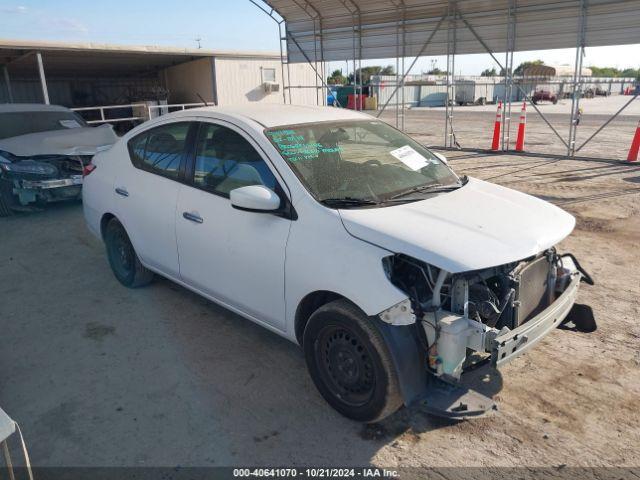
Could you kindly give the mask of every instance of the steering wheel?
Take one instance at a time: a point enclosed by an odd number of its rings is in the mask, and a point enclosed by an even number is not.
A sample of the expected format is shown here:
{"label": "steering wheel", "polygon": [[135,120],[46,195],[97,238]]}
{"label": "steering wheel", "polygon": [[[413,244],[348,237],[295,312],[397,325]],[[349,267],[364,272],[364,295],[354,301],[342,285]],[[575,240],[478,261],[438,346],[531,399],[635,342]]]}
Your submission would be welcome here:
{"label": "steering wheel", "polygon": [[375,159],[371,159],[362,163],[362,165],[374,165],[381,166],[382,164],[379,160]]}

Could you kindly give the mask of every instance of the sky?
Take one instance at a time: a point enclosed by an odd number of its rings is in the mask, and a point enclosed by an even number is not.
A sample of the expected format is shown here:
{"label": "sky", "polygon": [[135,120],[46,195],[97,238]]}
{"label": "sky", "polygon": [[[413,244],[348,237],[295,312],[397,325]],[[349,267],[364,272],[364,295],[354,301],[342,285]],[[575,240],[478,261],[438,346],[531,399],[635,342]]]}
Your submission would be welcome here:
{"label": "sky", "polygon": [[[205,49],[232,50],[278,51],[277,24],[248,0],[132,0],[128,1],[112,0],[105,2],[82,0],[0,0],[0,39],[72,42],[90,42],[135,45],[152,45],[197,48],[199,44]],[[586,49],[585,65],[640,68],[640,44],[615,47],[594,47]],[[573,64],[575,49],[538,52],[519,52],[514,55],[514,67],[523,61],[541,59],[552,65]],[[484,54],[456,56],[456,74],[476,75],[486,68],[495,66],[490,57]],[[444,57],[426,57],[419,60],[411,73],[418,73],[429,70],[434,59],[439,68],[443,69],[447,66]],[[329,68],[340,68],[347,74],[353,67],[342,62],[332,62]],[[375,64],[395,64],[395,60],[363,61],[363,66]],[[412,59],[407,59],[405,63],[407,69]]]}

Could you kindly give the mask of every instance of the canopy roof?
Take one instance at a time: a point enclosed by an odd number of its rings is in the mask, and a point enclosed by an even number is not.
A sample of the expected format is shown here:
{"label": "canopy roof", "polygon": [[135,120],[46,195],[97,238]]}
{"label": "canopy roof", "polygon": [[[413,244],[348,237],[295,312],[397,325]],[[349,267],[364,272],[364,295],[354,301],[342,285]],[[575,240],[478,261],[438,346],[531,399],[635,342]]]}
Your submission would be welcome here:
{"label": "canopy roof", "polygon": [[[467,21],[493,52],[507,51],[508,13],[510,5],[515,18],[515,51],[575,48],[578,40],[581,0],[434,0],[263,0],[286,21],[289,62],[346,60],[356,58],[367,59],[422,55],[445,55],[447,51],[447,29],[455,11],[459,13],[449,28],[456,33],[456,54],[487,53],[485,49],[467,26]],[[586,16],[585,46],[602,46],[640,43],[640,0],[583,0]],[[427,48],[422,51],[423,45],[441,20],[448,14],[452,15],[443,22]]]}
{"label": "canopy roof", "polygon": [[224,51],[200,49],[186,49],[167,47],[118,45],[94,43],[72,43],[27,41],[0,39],[0,66],[7,65],[12,75],[37,75],[37,66],[31,54],[35,52],[42,52],[45,70],[48,75],[63,76],[67,75],[74,76],[84,75],[89,76],[114,75],[120,76],[137,75],[154,72],[170,66],[205,57],[252,58],[280,58],[278,53]]}

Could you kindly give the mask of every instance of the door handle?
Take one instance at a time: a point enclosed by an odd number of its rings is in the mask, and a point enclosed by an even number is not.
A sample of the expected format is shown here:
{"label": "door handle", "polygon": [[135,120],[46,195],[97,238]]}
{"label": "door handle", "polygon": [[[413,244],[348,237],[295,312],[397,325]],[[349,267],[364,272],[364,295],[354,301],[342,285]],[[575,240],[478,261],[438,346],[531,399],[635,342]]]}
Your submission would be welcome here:
{"label": "door handle", "polygon": [[204,222],[203,218],[196,214],[187,212],[183,212],[183,218],[184,218],[190,221],[201,224]]}
{"label": "door handle", "polygon": [[117,187],[116,189],[115,187],[115,192],[119,195],[124,197],[128,197],[129,195],[128,191],[124,188]]}

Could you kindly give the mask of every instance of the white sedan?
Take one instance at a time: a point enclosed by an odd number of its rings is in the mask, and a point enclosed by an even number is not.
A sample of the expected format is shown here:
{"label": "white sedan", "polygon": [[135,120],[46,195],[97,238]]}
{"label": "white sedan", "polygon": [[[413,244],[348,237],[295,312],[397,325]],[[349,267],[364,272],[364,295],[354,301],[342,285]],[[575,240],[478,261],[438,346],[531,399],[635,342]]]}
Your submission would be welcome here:
{"label": "white sedan", "polygon": [[111,149],[95,156],[84,186],[84,213],[89,228],[105,242],[109,261],[116,278],[128,288],[147,285],[157,273],[301,345],[311,376],[320,393],[336,410],[350,418],[372,423],[405,405],[421,402],[434,414],[467,418],[493,409],[493,401],[463,387],[458,381],[473,359],[481,356],[496,368],[533,346],[567,316],[575,301],[580,279],[590,279],[571,255],[559,255],[553,246],[572,232],[574,217],[543,200],[479,180],[455,175],[444,159],[385,123],[362,113],[333,108],[290,106],[247,106],[232,108],[209,107],[170,114],[144,124],[125,135]]}

